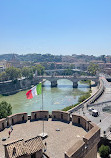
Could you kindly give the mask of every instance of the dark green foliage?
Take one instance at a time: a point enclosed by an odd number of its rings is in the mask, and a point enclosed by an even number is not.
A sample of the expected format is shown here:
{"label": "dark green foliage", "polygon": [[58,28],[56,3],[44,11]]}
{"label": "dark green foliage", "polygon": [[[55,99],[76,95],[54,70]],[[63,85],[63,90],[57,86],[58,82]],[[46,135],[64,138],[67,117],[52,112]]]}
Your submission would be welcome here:
{"label": "dark green foliage", "polygon": [[12,114],[12,109],[11,105],[6,102],[7,101],[2,101],[0,104],[0,119],[5,118],[10,115]]}
{"label": "dark green foliage", "polygon": [[7,68],[5,72],[6,72],[6,77],[7,75],[8,80],[14,80],[21,77],[21,70],[19,68],[11,67],[9,68]]}
{"label": "dark green foliage", "polygon": [[45,70],[44,66],[43,66],[40,64],[32,67],[33,69],[34,74],[37,70],[37,75],[40,76],[38,75],[43,75],[44,74],[44,70]]}
{"label": "dark green foliage", "polygon": [[98,65],[93,63],[89,63],[91,64],[88,66],[88,72],[92,75],[96,75],[96,73],[99,69]]}
{"label": "dark green foliage", "polygon": [[99,149],[99,153],[102,158],[108,158],[108,157],[110,153],[110,147],[109,146],[101,145],[101,147]]}
{"label": "dark green foliage", "polygon": [[79,97],[78,101],[81,102],[82,102],[91,96],[91,94],[89,92],[84,95]]}
{"label": "dark green foliage", "polygon": [[74,107],[76,107],[79,103],[72,105],[64,108],[64,109],[61,110],[63,111],[67,111],[73,108]]}
{"label": "dark green foliage", "polygon": [[29,78],[31,75],[31,73],[33,77],[33,69],[29,67],[25,67],[23,68],[22,69],[22,76],[27,77],[25,78]]}
{"label": "dark green foliage", "polygon": [[91,85],[91,80],[81,80],[80,83],[82,83],[86,84]]}

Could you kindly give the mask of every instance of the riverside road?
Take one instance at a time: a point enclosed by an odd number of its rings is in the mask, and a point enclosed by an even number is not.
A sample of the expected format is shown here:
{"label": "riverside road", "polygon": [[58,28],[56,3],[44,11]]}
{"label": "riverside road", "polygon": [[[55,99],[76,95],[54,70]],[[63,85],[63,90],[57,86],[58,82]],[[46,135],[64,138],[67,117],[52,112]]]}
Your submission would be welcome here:
{"label": "riverside road", "polygon": [[[80,115],[84,115],[88,118],[93,122],[97,124],[101,129],[101,136],[105,135],[104,134],[104,130],[106,132],[106,136],[107,134],[110,140],[111,138],[110,134],[109,129],[111,126],[111,113],[102,112],[104,111],[102,109],[105,107],[110,106],[111,108],[111,82],[109,82],[103,77],[101,77],[103,81],[105,89],[104,88],[104,92],[97,101],[88,108],[88,110],[84,105],[84,109],[83,110],[81,109],[76,112],[77,113],[82,114]],[[98,111],[99,112],[99,116],[97,117],[93,117],[91,114],[91,112],[89,112],[89,108],[92,108]]]}

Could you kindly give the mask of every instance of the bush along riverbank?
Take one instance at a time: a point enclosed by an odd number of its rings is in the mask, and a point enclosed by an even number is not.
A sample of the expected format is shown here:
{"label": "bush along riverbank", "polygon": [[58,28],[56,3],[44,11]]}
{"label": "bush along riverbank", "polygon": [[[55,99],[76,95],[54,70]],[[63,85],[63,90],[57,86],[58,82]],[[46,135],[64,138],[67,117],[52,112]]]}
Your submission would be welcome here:
{"label": "bush along riverbank", "polygon": [[91,96],[91,92],[93,91],[90,90],[83,95],[79,97],[78,101],[79,102],[73,105],[68,106],[61,110],[63,111],[67,111],[75,107],[82,102]]}
{"label": "bush along riverbank", "polygon": [[91,87],[91,80],[83,80],[85,81],[81,80],[80,83],[87,84]]}

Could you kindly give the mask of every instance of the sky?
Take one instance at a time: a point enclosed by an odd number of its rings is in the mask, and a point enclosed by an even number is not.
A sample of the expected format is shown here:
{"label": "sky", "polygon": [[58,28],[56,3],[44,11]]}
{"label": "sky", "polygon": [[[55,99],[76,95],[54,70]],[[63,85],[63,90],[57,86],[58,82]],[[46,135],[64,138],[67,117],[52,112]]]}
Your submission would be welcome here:
{"label": "sky", "polygon": [[111,55],[111,0],[0,0],[0,55],[2,54],[15,53],[19,54],[38,53],[45,54],[47,53],[57,55],[63,55],[82,54],[93,55],[98,56],[103,54],[107,55]]}

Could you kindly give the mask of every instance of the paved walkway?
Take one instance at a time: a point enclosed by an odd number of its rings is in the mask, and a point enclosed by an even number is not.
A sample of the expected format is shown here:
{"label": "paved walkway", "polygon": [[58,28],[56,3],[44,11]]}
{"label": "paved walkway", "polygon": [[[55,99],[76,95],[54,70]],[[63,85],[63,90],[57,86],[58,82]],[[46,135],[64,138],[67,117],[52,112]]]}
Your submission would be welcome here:
{"label": "paved walkway", "polygon": [[[50,158],[64,158],[64,152],[66,151],[79,140],[81,140],[86,133],[87,133],[83,128],[72,125],[71,123],[69,124],[58,121],[51,121],[51,119],[48,120],[50,121],[44,121],[45,127],[45,133],[49,134],[48,135],[48,137],[44,140],[44,144],[46,141],[47,145],[47,152],[46,150],[47,156],[48,154]],[[0,132],[0,154],[0,158],[4,158],[4,149],[3,144],[12,142],[13,141],[23,138],[25,140],[34,137],[38,135],[42,132],[43,123],[42,121],[38,121],[32,122],[29,121],[26,123],[15,125],[13,126],[13,130],[11,134],[10,138],[8,138],[8,131],[11,130],[6,128],[4,131]],[[8,139],[6,141],[2,141],[1,139],[4,137]],[[61,131],[55,131],[59,129]]]}

